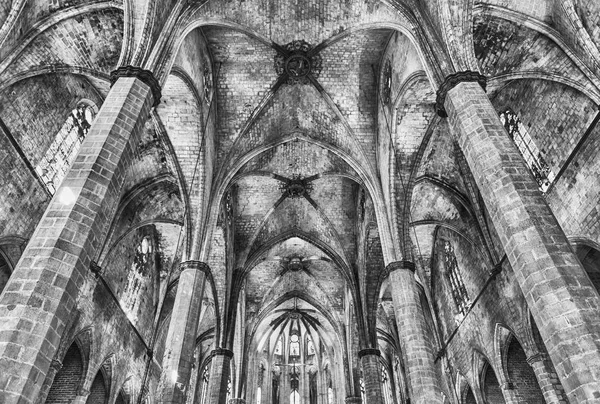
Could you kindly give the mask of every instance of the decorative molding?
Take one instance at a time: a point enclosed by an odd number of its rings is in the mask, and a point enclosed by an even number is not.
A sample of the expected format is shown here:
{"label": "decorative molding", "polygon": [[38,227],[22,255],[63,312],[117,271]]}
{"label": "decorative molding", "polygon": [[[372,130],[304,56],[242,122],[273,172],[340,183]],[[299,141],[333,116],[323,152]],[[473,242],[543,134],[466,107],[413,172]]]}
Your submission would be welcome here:
{"label": "decorative molding", "polygon": [[226,356],[230,358],[233,358],[234,354],[231,350],[224,348],[216,348],[211,352],[211,356],[221,355]]}
{"label": "decorative molding", "polygon": [[401,269],[405,269],[409,270],[414,273],[416,269],[415,263],[409,260],[401,260],[399,261],[395,261],[388,264],[386,268],[388,274],[396,270]]}
{"label": "decorative molding", "polygon": [[206,273],[204,274],[209,274],[210,272],[210,268],[208,264],[204,262],[195,260],[189,260],[187,261],[183,261],[180,265],[181,270],[182,272],[189,269],[197,270]]}
{"label": "decorative molding", "polygon": [[96,262],[92,260],[90,263],[90,270],[94,275],[97,278],[99,278],[101,274],[102,270],[101,266],[99,266]]}
{"label": "decorative molding", "polygon": [[525,359],[530,366],[537,362],[540,362],[544,360],[544,355],[540,352],[536,352]]}
{"label": "decorative molding", "polygon": [[448,75],[440,86],[436,94],[437,94],[435,107],[437,113],[440,117],[445,118],[448,116],[444,106],[447,93],[457,85],[463,82],[475,82],[479,83],[483,90],[486,91],[487,83],[487,78],[483,75],[477,72],[469,71],[464,71]]}
{"label": "decorative molding", "polygon": [[373,355],[377,356],[381,356],[381,352],[379,349],[375,348],[367,348],[360,350],[358,353],[358,358],[361,359],[365,356]]}
{"label": "decorative molding", "polygon": [[119,78],[124,77],[133,77],[138,79],[150,87],[153,95],[153,107],[156,107],[160,102],[162,94],[161,91],[161,87],[158,81],[152,72],[135,66],[122,66],[111,72],[110,75],[111,88],[116,83]]}
{"label": "decorative molding", "polygon": [[50,366],[52,370],[53,369],[57,372],[61,369],[63,365],[62,362],[56,359],[53,359]]}
{"label": "decorative molding", "polygon": [[309,83],[309,75],[315,78],[320,74],[322,67],[322,59],[320,55],[316,54],[309,54],[313,46],[303,40],[295,40],[282,47],[284,51],[278,52],[275,56],[274,64],[276,72],[280,77],[285,75],[288,84],[305,84]]}

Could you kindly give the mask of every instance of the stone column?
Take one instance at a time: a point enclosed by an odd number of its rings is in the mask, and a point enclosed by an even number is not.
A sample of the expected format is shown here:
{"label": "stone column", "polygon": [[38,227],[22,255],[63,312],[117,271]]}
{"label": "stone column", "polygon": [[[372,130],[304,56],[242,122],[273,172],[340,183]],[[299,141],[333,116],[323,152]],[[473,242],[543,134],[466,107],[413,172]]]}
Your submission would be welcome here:
{"label": "stone column", "polygon": [[381,383],[381,377],[380,350],[375,348],[366,348],[368,349],[363,349],[358,352],[358,357],[361,363],[363,378],[365,389],[366,404],[384,404]]}
{"label": "stone column", "polygon": [[208,390],[208,403],[213,404],[227,404],[227,391],[230,373],[230,362],[233,356],[233,352],[227,349],[222,348],[218,348],[212,351],[212,358]]}
{"label": "stone column", "polygon": [[520,400],[514,385],[512,382],[505,382],[500,385],[501,390],[506,404],[527,404]]}
{"label": "stone column", "polygon": [[186,388],[189,382],[194,356],[196,334],[202,302],[205,277],[209,270],[209,266],[203,262],[190,260],[181,263],[181,273],[166,340],[166,349],[163,361],[163,371],[161,377],[159,403],[184,403]]}
{"label": "stone column", "polygon": [[133,159],[133,151],[138,142],[151,108],[160,101],[160,87],[151,72],[127,66],[112,73],[111,78],[114,83],[78,153],[76,159],[47,208],[2,294],[0,304],[0,396],[5,404],[35,402],[57,350],[64,330],[74,312],[80,289],[88,275],[91,262],[96,258],[105,239],[118,204],[128,162]]}
{"label": "stone column", "polygon": [[86,389],[81,388],[77,393],[77,395],[70,404],[86,404],[87,401],[90,394],[90,391]]}
{"label": "stone column", "polygon": [[420,291],[414,275],[415,267],[413,262],[404,260],[390,263],[388,267],[391,285],[392,296],[402,354],[404,354],[411,404],[440,404],[444,402],[435,368],[433,342],[427,334],[425,319],[419,296]]}
{"label": "stone column", "polygon": [[[554,387],[554,384],[551,376],[547,370],[544,361],[544,355],[539,352],[528,357],[527,360],[528,364],[532,367],[539,385],[544,397],[546,404],[559,404],[564,401],[557,393]],[[556,375],[553,376],[556,380]]]}
{"label": "stone column", "polygon": [[438,108],[443,105],[450,120],[450,126],[466,158],[519,284],[571,403],[597,403],[600,399],[600,298],[569,244],[517,148],[507,134],[495,110],[480,84],[483,80],[478,75],[473,82],[473,73],[460,73],[448,77],[438,93]]}

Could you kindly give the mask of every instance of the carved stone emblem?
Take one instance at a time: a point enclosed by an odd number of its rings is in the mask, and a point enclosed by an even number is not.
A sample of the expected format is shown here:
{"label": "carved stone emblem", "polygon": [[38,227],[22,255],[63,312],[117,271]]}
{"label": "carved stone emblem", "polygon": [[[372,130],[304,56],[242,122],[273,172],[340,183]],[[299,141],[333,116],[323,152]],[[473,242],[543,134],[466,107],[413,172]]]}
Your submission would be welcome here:
{"label": "carved stone emblem", "polygon": [[316,78],[320,74],[322,60],[320,55],[310,53],[312,46],[303,40],[296,40],[289,43],[283,47],[283,51],[278,53],[275,57],[275,68],[278,74],[287,76],[287,84],[304,84],[309,82],[308,76],[311,75]]}

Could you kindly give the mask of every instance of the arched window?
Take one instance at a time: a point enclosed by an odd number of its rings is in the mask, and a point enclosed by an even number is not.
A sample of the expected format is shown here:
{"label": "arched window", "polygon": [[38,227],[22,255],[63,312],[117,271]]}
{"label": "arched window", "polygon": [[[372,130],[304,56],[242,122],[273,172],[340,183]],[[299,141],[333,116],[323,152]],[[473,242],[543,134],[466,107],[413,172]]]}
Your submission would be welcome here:
{"label": "arched window", "polygon": [[209,365],[208,365],[204,367],[201,378],[201,387],[200,400],[200,404],[208,404],[207,397],[209,381]]}
{"label": "arched window", "polygon": [[459,269],[453,247],[450,242],[445,240],[444,243],[444,263],[446,274],[449,280],[453,299],[456,305],[460,315],[461,320],[466,314],[470,304],[470,300]]}
{"label": "arched window", "polygon": [[298,334],[292,334],[290,337],[290,356],[300,356],[300,347],[299,338]]}
{"label": "arched window", "polygon": [[500,119],[509,135],[516,145],[539,185],[541,191],[545,192],[548,188],[550,184],[554,179],[554,174],[549,167],[535,143],[530,135],[526,126],[522,124],[517,114],[510,109],[507,109],[500,113]]}
{"label": "arched window", "polygon": [[282,337],[280,337],[277,342],[276,345],[274,353],[276,355],[282,355],[282,347],[283,349],[282,342]]}
{"label": "arched window", "polygon": [[75,159],[80,147],[90,128],[96,113],[97,109],[95,105],[84,102],[80,102],[75,109],[72,110],[47,151],[36,167],[36,171],[45,183],[50,194],[54,194],[65,176],[69,168]]}
{"label": "arched window", "polygon": [[362,377],[359,380],[360,391],[362,403],[366,403],[366,393],[364,381]]}
{"label": "arched window", "polygon": [[256,404],[261,404],[262,400],[262,389],[261,387],[257,387],[256,398]]}
{"label": "arched window", "polygon": [[384,399],[384,403],[387,404],[394,404],[392,389],[392,385],[387,371],[385,367],[382,364],[381,369],[381,379]]}
{"label": "arched window", "polygon": [[315,354],[315,350],[313,342],[311,337],[308,333],[307,336],[307,352],[309,356],[313,355]]}

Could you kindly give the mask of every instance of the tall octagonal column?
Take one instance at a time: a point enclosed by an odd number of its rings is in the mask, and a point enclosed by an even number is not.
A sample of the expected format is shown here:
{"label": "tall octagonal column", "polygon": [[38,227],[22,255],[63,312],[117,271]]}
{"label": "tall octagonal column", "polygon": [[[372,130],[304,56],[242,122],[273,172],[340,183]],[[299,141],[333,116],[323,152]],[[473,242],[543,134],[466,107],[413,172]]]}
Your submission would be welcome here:
{"label": "tall octagonal column", "polygon": [[208,391],[208,402],[212,404],[227,404],[227,393],[230,374],[230,363],[234,353],[230,350],[222,348],[219,348],[212,351],[212,357]]}
{"label": "tall octagonal column", "polygon": [[74,162],[39,223],[1,296],[0,305],[0,400],[5,404],[35,402],[50,366],[57,353],[61,337],[75,309],[80,289],[89,271],[90,264],[98,255],[117,208],[128,162],[133,158],[133,151],[138,142],[151,108],[160,101],[160,87],[151,72],[133,67],[123,67],[111,74],[113,85],[84,141]]}
{"label": "tall octagonal column", "polygon": [[414,275],[415,269],[414,263],[410,261],[397,261],[389,264],[388,269],[390,276],[392,298],[398,330],[401,349],[405,359],[411,404],[440,404],[444,402],[435,368],[432,340],[428,337],[424,314],[421,305],[419,288]]}
{"label": "tall octagonal column", "polygon": [[361,364],[365,389],[365,393],[367,404],[383,404],[383,397],[381,385],[381,374],[380,353],[379,349],[373,348],[367,348],[358,352],[358,356]]}
{"label": "tall octagonal column", "polygon": [[185,391],[190,378],[190,374],[194,358],[194,353],[196,334],[202,302],[205,277],[210,269],[206,263],[198,261],[190,260],[181,263],[182,271],[179,279],[177,292],[167,335],[160,387],[160,403],[183,403],[185,399]]}
{"label": "tall octagonal column", "polygon": [[571,403],[598,403],[600,399],[600,297],[572,250],[565,235],[551,211],[517,148],[507,134],[495,110],[481,86],[485,79],[471,71],[449,76],[438,92],[438,110],[447,113],[452,130],[465,156],[514,272],[565,390]]}

